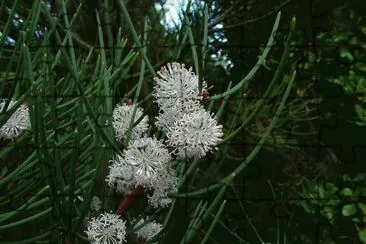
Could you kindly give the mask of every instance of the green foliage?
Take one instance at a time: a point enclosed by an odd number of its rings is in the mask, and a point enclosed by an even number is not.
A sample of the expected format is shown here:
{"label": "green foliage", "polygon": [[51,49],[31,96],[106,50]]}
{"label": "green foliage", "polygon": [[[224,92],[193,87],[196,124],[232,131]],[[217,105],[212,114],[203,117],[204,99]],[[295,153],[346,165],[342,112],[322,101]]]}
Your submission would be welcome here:
{"label": "green foliage", "polygon": [[341,223],[353,226],[358,232],[361,241],[365,242],[364,237],[364,228],[366,225],[366,206],[363,202],[363,200],[366,195],[366,188],[364,185],[366,178],[366,174],[359,174],[352,178],[345,174],[339,179],[337,179],[337,185],[331,182],[309,182],[303,184],[303,188],[300,194],[303,199],[308,199],[300,202],[300,204],[307,213],[312,214],[317,214],[319,213],[333,225]]}
{"label": "green foliage", "polygon": [[366,125],[366,77],[366,20],[363,14],[354,9],[344,9],[340,7],[333,11],[334,25],[332,32],[323,32],[319,34],[317,38],[320,45],[331,47],[330,49],[324,48],[324,53],[320,54],[320,56],[333,56],[327,51],[331,50],[339,55],[334,59],[339,61],[339,71],[334,74],[329,74],[329,81],[340,85],[347,94],[357,96],[358,102],[355,106],[355,110],[357,118],[353,121],[359,125]]}
{"label": "green foliage", "polygon": [[[82,2],[73,8],[74,1],[59,1],[50,8],[44,1],[36,0],[31,6],[16,0],[7,15],[4,0],[0,9],[2,16],[0,60],[0,97],[17,100],[17,106],[24,102],[28,104],[32,128],[13,140],[4,140],[0,149],[2,176],[0,180],[1,193],[0,200],[0,221],[1,239],[18,243],[34,243],[38,241],[57,243],[76,243],[88,241],[85,232],[87,221],[96,214],[91,208],[93,196],[101,197],[103,211],[114,211],[126,196],[116,195],[104,184],[109,161],[114,153],[120,154],[127,145],[115,143],[111,122],[114,105],[133,97],[134,103],[145,108],[146,113],[153,117],[156,111],[151,98],[153,80],[156,68],[171,60],[185,62],[194,67],[201,83],[210,72],[208,49],[208,9],[206,5],[198,19],[191,19],[187,11],[184,15],[185,25],[175,33],[164,32],[160,35],[150,34],[151,28],[163,30],[156,22],[151,23],[156,13],[150,12],[150,22],[147,17],[141,25],[135,24],[124,1],[103,1],[99,9],[89,1]],[[261,128],[256,145],[237,165],[229,164],[230,172],[223,175],[218,169],[230,161],[227,153],[233,140],[240,137],[239,132],[256,121],[262,111],[264,100],[255,101],[243,116],[241,106],[246,99],[242,97],[230,105],[237,113],[224,119],[222,115],[229,104],[229,99],[247,91],[249,83],[263,67],[273,45],[281,14],[275,19],[272,31],[268,31],[268,42],[250,71],[242,78],[226,84],[215,84],[217,93],[207,99],[212,113],[216,112],[214,105],[218,106],[216,119],[221,120],[227,129],[219,151],[211,158],[209,167],[198,160],[186,162],[177,161],[177,174],[182,191],[170,197],[176,197],[169,209],[152,209],[146,206],[144,199],[138,199],[124,217],[129,225],[127,230],[130,240],[137,242],[133,222],[148,215],[164,224],[164,232],[156,237],[157,241],[188,242],[211,240],[215,227],[230,229],[219,220],[225,210],[225,192],[233,185],[236,178],[258,154],[281,118],[295,80],[296,72],[291,71],[285,76],[292,38],[296,22],[293,18],[280,61],[268,73],[273,76],[264,94],[271,94],[276,86],[280,87],[267,116]],[[204,199],[197,205],[194,200],[187,204],[179,203],[178,198],[200,197],[211,192],[215,193],[213,199]],[[188,222],[181,223],[174,215],[185,214],[187,209],[196,209]],[[0,114],[0,126],[5,123],[14,110]],[[12,25],[16,13],[25,19],[24,25]],[[170,49],[160,55],[158,41],[169,44]],[[13,44],[5,41],[10,33],[16,33]],[[115,2],[116,12],[104,11]],[[231,229],[228,234],[235,240],[241,240]],[[89,36],[84,34],[80,25],[91,31]],[[223,70],[221,76],[228,80],[227,73]],[[178,223],[178,236],[173,228]],[[85,19],[94,20],[86,26]],[[131,118],[128,135],[133,126]],[[115,29],[111,26],[124,26]],[[207,230],[202,234],[199,229]]]}

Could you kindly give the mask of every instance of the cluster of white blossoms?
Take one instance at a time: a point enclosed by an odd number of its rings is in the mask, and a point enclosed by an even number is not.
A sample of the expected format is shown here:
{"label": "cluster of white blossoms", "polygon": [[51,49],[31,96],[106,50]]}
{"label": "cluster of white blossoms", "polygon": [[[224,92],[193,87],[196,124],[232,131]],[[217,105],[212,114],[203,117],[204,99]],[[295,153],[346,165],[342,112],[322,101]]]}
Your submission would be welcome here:
{"label": "cluster of white blossoms", "polygon": [[153,96],[154,96],[159,107],[159,114],[155,125],[165,132],[168,139],[168,145],[174,148],[174,153],[180,158],[201,158],[205,156],[207,152],[212,150],[222,138],[223,134],[222,129],[222,125],[218,125],[216,120],[204,108],[200,103],[204,97],[200,95],[208,91],[206,82],[202,81],[202,93],[199,89],[198,77],[191,71],[191,67],[188,71],[183,64],[176,63],[172,63],[161,69],[158,73],[159,77],[155,78],[156,84]]}
{"label": "cluster of white blossoms", "polygon": [[[126,149],[121,156],[117,155],[114,159],[110,161],[110,172],[106,179],[110,187],[115,187],[117,192],[125,192],[134,187],[140,185],[148,189],[152,189],[155,191],[160,193],[159,195],[164,196],[168,194],[168,192],[172,191],[177,188],[173,186],[170,186],[176,182],[176,177],[171,175],[171,163],[172,159],[171,155],[161,140],[158,140],[154,137],[145,137],[147,136],[131,141]],[[152,205],[158,206],[158,199],[152,202]]]}
{"label": "cluster of white blossoms", "polygon": [[122,220],[118,215],[110,213],[103,213],[97,217],[93,218],[89,221],[86,233],[93,244],[103,244],[118,243],[122,243],[127,240],[125,240],[126,230],[126,226],[125,221]]}
{"label": "cluster of white blossoms", "polygon": [[[85,232],[87,235],[89,240],[94,244],[118,244],[126,242],[126,222],[121,219],[120,216],[112,213],[103,213],[98,216],[93,218],[89,221],[87,229]],[[163,228],[162,224],[153,221],[145,223],[146,221],[142,217],[134,227],[139,227],[135,233],[140,240],[149,241],[157,235]]]}
{"label": "cluster of white blossoms", "polygon": [[[149,196],[149,202],[152,206],[159,207],[164,207],[172,200],[161,200],[167,198],[168,193],[176,192],[177,181],[176,176],[168,172],[175,172],[172,168],[172,157],[162,140],[157,140],[156,137],[148,137],[146,133],[148,126],[148,118],[146,115],[133,129],[133,135],[122,155],[115,155],[114,159],[110,160],[109,173],[105,179],[110,187],[115,187],[116,191],[121,193],[128,192],[138,185],[142,186],[146,189],[153,190],[152,196]],[[118,105],[114,110],[113,117],[113,126],[118,139],[123,139],[128,128],[134,106],[123,104],[122,106]],[[143,114],[143,109],[137,108],[136,117],[141,117]]]}
{"label": "cluster of white blossoms", "polygon": [[[26,104],[21,104],[14,112],[10,117],[0,129],[0,138],[10,139],[14,139],[16,137],[24,130],[29,130],[31,127],[29,112],[29,110]],[[0,103],[0,113],[2,113],[4,108],[7,101],[7,100],[3,99]],[[8,111],[17,103],[15,100],[11,100],[8,106],[6,111]]]}
{"label": "cluster of white blossoms", "polygon": [[217,125],[217,121],[205,110],[203,108],[199,108],[195,111],[190,113],[184,113],[179,119],[175,121],[174,125],[167,133],[168,140],[168,144],[174,148],[175,148],[174,153],[175,151],[179,158],[189,158],[193,157],[197,158],[201,158],[205,156],[207,152],[211,150],[221,139],[223,135],[222,129],[222,125]]}
{"label": "cluster of white blossoms", "polygon": [[[175,109],[183,111],[188,111],[199,105],[200,100],[203,98],[200,94],[199,88],[198,77],[193,73],[191,67],[188,71],[183,64],[175,63],[170,64],[170,62],[167,67],[163,67],[156,73],[160,76],[154,78],[156,84],[154,88],[154,96],[159,107],[162,111],[168,110]],[[202,87],[203,90],[207,89],[207,85],[206,82],[203,82]]]}
{"label": "cluster of white blossoms", "polygon": [[[166,140],[159,140],[154,136],[148,137],[149,120],[147,116],[143,116],[143,109],[131,104],[125,104],[117,105],[113,112],[113,126],[117,140],[127,144],[121,155],[117,154],[109,162],[109,173],[106,178],[106,182],[118,192],[128,193],[135,188],[142,187],[149,191],[147,198],[149,205],[156,208],[165,207],[173,201],[168,195],[178,191],[178,180],[174,166],[174,158],[201,158],[216,147],[223,135],[222,128],[210,113],[205,110],[201,103],[207,90],[207,82],[202,82],[202,94],[199,88],[198,78],[191,69],[187,70],[183,64],[172,63],[161,69],[158,73],[159,77],[155,78],[155,85],[153,95],[159,108],[159,112],[155,124],[166,136]],[[96,218],[92,219],[86,232],[89,238],[96,243],[123,243],[126,232],[125,223],[117,215],[105,213]],[[162,230],[162,225],[155,222],[144,223],[145,219],[141,219],[137,225],[144,225],[136,231],[137,238],[149,241]],[[129,141],[123,141],[126,137],[126,132],[128,131],[134,109],[136,110],[131,136]]]}
{"label": "cluster of white blossoms", "polygon": [[[134,109],[135,109],[136,105],[123,103],[124,104],[119,104],[114,108],[113,113],[113,119],[112,123],[117,141],[121,141],[124,139],[129,128]],[[140,122],[136,126],[132,128],[131,133],[131,140],[135,139],[140,138],[143,134],[147,132],[149,126],[148,123],[148,116],[144,116]],[[143,115],[143,109],[137,106],[133,123],[136,123]]]}
{"label": "cluster of white blossoms", "polygon": [[[191,69],[187,70],[183,64],[175,63],[171,64],[167,64],[167,67],[163,67],[156,73],[160,76],[155,78],[155,84],[153,96],[155,97],[155,101],[159,107],[159,115],[155,118],[157,119],[156,126],[163,131],[167,132],[174,126],[174,122],[181,117],[182,114],[195,111],[200,105],[200,101],[204,98],[200,95],[198,78]],[[207,87],[206,82],[202,82],[202,89],[206,91]]]}
{"label": "cluster of white blossoms", "polygon": [[139,238],[144,240],[149,241],[161,231],[163,227],[162,226],[161,224],[154,221],[146,223],[145,224],[145,220],[143,218],[135,225],[138,226],[144,224],[143,227],[139,228],[136,233]]}
{"label": "cluster of white blossoms", "polygon": [[156,208],[161,207],[165,207],[169,205],[172,201],[172,200],[169,196],[168,198],[168,193],[174,193],[178,191],[177,187],[178,183],[178,179],[175,175],[175,171],[172,167],[168,167],[168,170],[161,174],[159,178],[156,178],[154,182],[153,183],[153,190],[154,188],[153,194],[148,196],[148,201],[150,205]]}

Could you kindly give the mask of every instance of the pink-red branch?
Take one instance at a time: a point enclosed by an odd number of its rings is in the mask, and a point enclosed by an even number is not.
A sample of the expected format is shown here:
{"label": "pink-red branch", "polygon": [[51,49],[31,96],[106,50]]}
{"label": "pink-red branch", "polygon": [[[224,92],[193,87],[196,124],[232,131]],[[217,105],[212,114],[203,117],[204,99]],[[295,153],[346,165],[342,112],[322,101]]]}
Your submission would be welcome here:
{"label": "pink-red branch", "polygon": [[128,210],[129,206],[133,203],[134,199],[143,193],[144,189],[141,185],[137,185],[133,191],[128,194],[128,195],[121,203],[118,208],[116,212],[117,215],[122,215]]}

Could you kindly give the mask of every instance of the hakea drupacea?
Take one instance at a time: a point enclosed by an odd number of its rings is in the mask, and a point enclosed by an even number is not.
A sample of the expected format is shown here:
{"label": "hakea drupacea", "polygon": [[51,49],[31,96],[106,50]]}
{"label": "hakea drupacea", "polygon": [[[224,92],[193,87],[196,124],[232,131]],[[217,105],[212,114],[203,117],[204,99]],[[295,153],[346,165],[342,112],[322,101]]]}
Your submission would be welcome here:
{"label": "hakea drupacea", "polygon": [[[157,72],[158,76],[154,78],[155,82],[153,96],[159,109],[155,124],[166,136],[166,140],[159,140],[154,136],[148,137],[148,117],[143,115],[143,109],[132,104],[131,100],[126,104],[117,105],[113,113],[113,125],[116,139],[120,141],[126,138],[130,122],[141,121],[132,128],[129,141],[121,155],[117,154],[110,160],[109,173],[106,178],[109,186],[114,187],[117,192],[127,195],[117,208],[116,215],[120,217],[126,212],[136,197],[147,191],[149,205],[156,208],[168,206],[172,201],[167,195],[178,191],[178,179],[175,172],[174,158],[180,159],[201,158],[214,149],[223,137],[222,125],[218,124],[214,117],[201,104],[202,100],[208,97],[207,84],[204,80],[202,84],[202,88],[200,92],[198,78],[191,69],[186,69],[184,64],[171,63]],[[106,225],[101,224],[100,228],[106,229],[92,232],[92,227],[96,228],[97,222],[105,219],[106,213],[102,217],[93,219],[93,223],[86,233],[96,243],[110,243],[102,240],[112,240],[111,236],[115,236],[111,243],[121,243],[125,240],[117,233],[118,227],[112,227],[113,223],[117,225],[121,225],[120,230],[126,223],[116,219],[110,215],[110,224]],[[137,233],[138,238],[148,240],[161,231],[161,225],[155,222],[148,225],[145,229],[141,228]],[[104,233],[108,236],[104,239],[95,233]],[[135,108],[135,118],[131,120]]]}
{"label": "hakea drupacea", "polygon": [[[21,104],[13,113],[1,127],[0,130],[0,138],[9,139],[15,139],[22,131],[26,130],[30,130],[31,126],[28,106],[25,104]],[[7,109],[4,113],[10,110],[18,102],[15,100],[10,100]],[[0,101],[0,113],[2,113],[8,100],[4,99]]]}
{"label": "hakea drupacea", "polygon": [[103,244],[118,243],[122,243],[126,241],[126,222],[121,219],[119,215],[111,213],[102,213],[97,217],[93,217],[89,222],[87,228],[86,233],[93,244]]}
{"label": "hakea drupacea", "polygon": [[143,226],[136,231],[137,236],[139,239],[149,241],[153,239],[156,235],[160,233],[160,232],[163,228],[162,224],[158,223],[154,221],[149,222],[147,221],[143,218],[141,218],[137,224],[134,226]]}
{"label": "hakea drupacea", "polygon": [[[113,119],[112,123],[115,133],[116,140],[121,142],[125,139],[127,131],[128,131],[131,120],[132,114],[134,110],[136,105],[132,105],[130,101],[127,103],[119,104],[114,108],[113,113]],[[132,129],[131,134],[131,140],[137,139],[141,137],[148,131],[149,124],[148,123],[148,116],[144,116],[140,122]],[[136,123],[143,115],[143,109],[137,106],[135,115],[133,123]]]}

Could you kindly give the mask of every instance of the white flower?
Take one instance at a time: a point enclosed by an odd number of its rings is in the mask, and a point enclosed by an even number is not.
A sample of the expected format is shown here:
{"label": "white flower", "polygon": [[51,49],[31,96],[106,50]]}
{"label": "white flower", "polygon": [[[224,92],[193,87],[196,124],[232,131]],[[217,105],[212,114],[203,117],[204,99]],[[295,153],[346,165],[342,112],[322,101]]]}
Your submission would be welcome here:
{"label": "white flower", "polygon": [[126,226],[124,221],[117,215],[109,213],[104,213],[98,217],[94,218],[89,222],[88,227],[86,233],[89,239],[91,239],[93,244],[100,244],[123,243],[125,240],[126,230]]}
{"label": "white flower", "polygon": [[[159,114],[156,118],[157,120],[155,124],[159,129],[165,132],[168,132],[170,127],[174,125],[175,121],[181,118],[183,114],[193,112],[200,108],[200,102],[203,98],[199,89],[198,78],[192,71],[191,67],[188,71],[183,64],[175,63],[168,63],[166,67],[162,67],[160,71],[157,72],[159,77],[155,77],[154,79],[156,83],[153,95],[155,97],[155,101],[159,107]],[[207,85],[204,80],[202,83],[202,94],[207,90]]]}
{"label": "white flower", "polygon": [[223,134],[222,129],[222,125],[218,125],[216,120],[205,110],[202,108],[198,110],[191,113],[183,114],[181,118],[175,122],[173,127],[170,128],[169,132],[167,132],[167,143],[174,148],[175,148],[174,152],[178,155],[179,158],[192,158],[190,157],[200,158],[206,155],[207,152],[213,149],[222,138]]}
{"label": "white flower", "polygon": [[124,192],[127,188],[132,187],[136,184],[135,179],[135,175],[134,177],[135,171],[134,166],[127,164],[125,160],[120,156],[116,155],[114,160],[110,160],[111,165],[109,166],[110,170],[109,174],[107,175],[106,180],[107,181],[109,186],[114,187],[116,187],[118,193],[119,192]]}
{"label": "white flower", "polygon": [[148,201],[150,205],[156,208],[159,207],[165,207],[172,202],[172,199],[168,197],[169,192],[170,193],[175,193],[178,191],[177,187],[178,183],[178,179],[175,175],[175,171],[171,168],[170,168],[166,171],[155,181],[153,189],[154,189],[152,196],[148,196]]}
{"label": "white flower", "polygon": [[110,161],[111,162],[109,174],[106,179],[110,186],[117,184],[117,191],[125,191],[125,188],[135,185],[140,185],[148,188],[152,188],[154,184],[164,173],[167,169],[168,165],[171,160],[171,156],[169,152],[165,147],[163,143],[155,138],[144,137],[142,138],[130,141],[130,142],[127,148],[123,153],[122,157],[117,155],[115,159]]}
{"label": "white flower", "polygon": [[[198,77],[193,73],[191,67],[188,71],[183,64],[175,63],[169,64],[168,62],[167,67],[162,67],[160,71],[156,72],[159,76],[154,79],[156,83],[153,95],[161,109],[171,108],[172,109],[178,105],[182,105],[182,108],[196,104],[198,105],[200,100],[203,100],[199,90]],[[208,85],[203,81],[202,86],[204,91]]]}
{"label": "white flower", "polygon": [[123,154],[123,161],[128,165],[134,166],[135,172],[135,177],[137,184],[147,187],[152,187],[152,183],[166,170],[168,165],[171,160],[171,156],[169,152],[165,147],[161,140],[158,140],[154,137],[146,137],[131,141],[126,149]]}
{"label": "white flower", "polygon": [[[27,105],[23,104],[18,107],[10,117],[0,129],[0,138],[2,137],[6,139],[12,139],[16,137],[20,134],[21,131],[25,130],[29,130],[31,127],[29,112]],[[0,104],[0,113],[2,112],[5,106],[6,102],[6,100],[2,100]],[[11,109],[17,102],[13,100],[11,100],[8,106],[7,111]]]}
{"label": "white flower", "polygon": [[[124,139],[129,128],[133,111],[136,105],[127,105],[125,102],[124,104],[120,104],[115,107],[113,111],[113,119],[112,123],[115,133],[116,139],[121,142],[123,138]],[[148,116],[144,116],[142,120],[132,129],[131,134],[131,139],[135,139],[140,138],[143,134],[147,132],[149,126],[148,123]],[[134,123],[140,119],[143,115],[143,108],[138,107],[135,114]]]}
{"label": "white flower", "polygon": [[182,117],[182,113],[180,110],[176,109],[172,109],[170,110],[165,110],[167,111],[160,110],[159,114],[160,115],[156,116],[156,120],[155,125],[161,130],[165,132],[168,132],[170,127],[171,127],[174,125],[175,121]]}
{"label": "white flower", "polygon": [[[153,95],[156,99],[156,101],[160,106],[172,103],[174,104],[177,100],[184,102],[192,101],[197,102],[202,99],[202,97],[198,88],[198,77],[192,72],[192,68],[186,69],[183,64],[175,63],[169,64],[168,62],[167,67],[163,67],[156,73],[160,76],[155,78],[156,86],[154,87],[155,91],[154,91]],[[207,85],[204,81],[202,85],[203,89],[205,89]]]}
{"label": "white flower", "polygon": [[[163,229],[162,224],[161,224],[154,221],[146,223],[142,228],[141,228],[136,232],[137,236],[142,239],[149,241],[150,240],[155,236]],[[145,221],[143,218],[135,225],[138,226],[143,225]]]}

